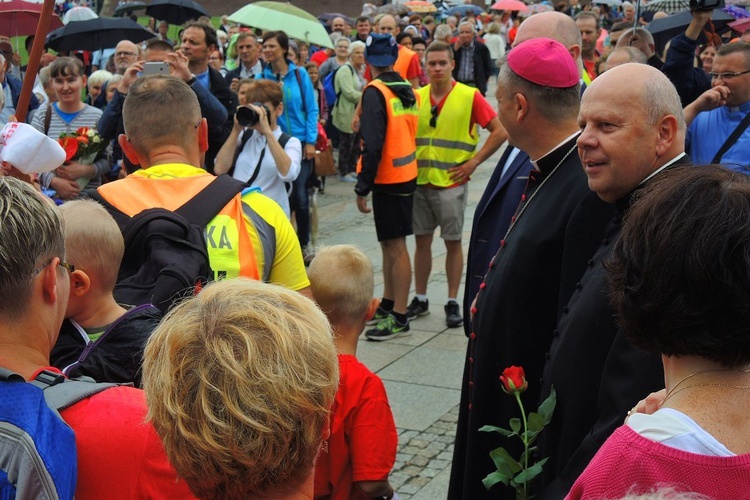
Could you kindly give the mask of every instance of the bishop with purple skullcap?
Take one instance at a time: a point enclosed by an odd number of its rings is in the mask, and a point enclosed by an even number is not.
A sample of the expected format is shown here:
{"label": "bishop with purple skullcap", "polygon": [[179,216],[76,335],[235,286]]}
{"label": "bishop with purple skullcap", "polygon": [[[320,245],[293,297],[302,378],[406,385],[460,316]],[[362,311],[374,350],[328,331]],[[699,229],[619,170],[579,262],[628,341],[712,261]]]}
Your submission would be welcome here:
{"label": "bishop with purple skullcap", "polygon": [[576,63],[565,46],[555,40],[547,38],[535,38],[521,43],[508,52],[507,63],[511,70],[519,76],[538,85],[554,88],[569,88],[579,84],[580,76]]}

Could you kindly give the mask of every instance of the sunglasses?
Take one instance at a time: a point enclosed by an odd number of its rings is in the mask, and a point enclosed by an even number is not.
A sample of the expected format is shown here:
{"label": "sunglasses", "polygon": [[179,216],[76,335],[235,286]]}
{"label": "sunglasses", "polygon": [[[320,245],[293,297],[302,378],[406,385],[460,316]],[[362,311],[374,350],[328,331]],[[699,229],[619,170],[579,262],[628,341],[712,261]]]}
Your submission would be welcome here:
{"label": "sunglasses", "polygon": [[431,118],[429,123],[430,127],[434,128],[436,127],[436,123],[438,116],[438,105],[433,105],[430,110],[431,114]]}

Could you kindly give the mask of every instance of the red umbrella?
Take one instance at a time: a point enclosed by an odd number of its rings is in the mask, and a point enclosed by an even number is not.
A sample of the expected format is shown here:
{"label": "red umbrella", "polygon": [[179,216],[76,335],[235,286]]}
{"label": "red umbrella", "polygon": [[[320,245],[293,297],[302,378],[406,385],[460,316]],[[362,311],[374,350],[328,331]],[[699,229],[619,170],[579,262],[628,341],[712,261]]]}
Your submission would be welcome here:
{"label": "red umbrella", "polygon": [[[33,3],[21,0],[13,0],[0,2],[0,33],[9,36],[26,36],[35,34],[42,10],[44,4]],[[52,30],[64,26],[58,16],[53,15],[50,22],[48,30],[44,34]]]}
{"label": "red umbrella", "polygon": [[750,18],[743,19],[739,19],[735,21],[729,23],[729,26],[739,33],[743,33],[745,30],[750,29]]}
{"label": "red umbrella", "polygon": [[517,0],[500,0],[491,6],[491,10],[517,11],[525,12],[529,10],[526,4],[521,1]]}

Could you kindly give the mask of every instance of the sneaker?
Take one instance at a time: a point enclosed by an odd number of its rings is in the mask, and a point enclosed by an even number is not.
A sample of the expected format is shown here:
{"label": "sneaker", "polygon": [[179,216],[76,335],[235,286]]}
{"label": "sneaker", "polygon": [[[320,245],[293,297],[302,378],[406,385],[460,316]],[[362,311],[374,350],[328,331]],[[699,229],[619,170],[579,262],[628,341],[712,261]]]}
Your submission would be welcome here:
{"label": "sneaker", "polygon": [[303,248],[303,259],[305,267],[308,267],[314,258],[315,257],[315,253],[313,247],[310,245],[308,245]]}
{"label": "sneaker", "polygon": [[377,325],[382,321],[387,318],[392,311],[383,309],[383,308],[379,306],[376,310],[375,315],[371,319],[367,321],[366,325]]}
{"label": "sneaker", "polygon": [[368,340],[377,341],[383,341],[409,334],[410,327],[408,321],[404,324],[399,323],[393,315],[389,314],[386,318],[379,323],[377,325],[374,329],[369,330],[364,334]]}
{"label": "sneaker", "polygon": [[463,323],[463,319],[460,313],[459,306],[457,302],[452,301],[445,304],[446,323],[449,328],[453,328],[460,327]]}
{"label": "sneaker", "polygon": [[429,307],[429,300],[421,301],[415,296],[407,309],[406,315],[409,320],[414,319],[418,317],[425,316],[430,314]]}
{"label": "sneaker", "polygon": [[340,182],[351,183],[355,183],[358,181],[357,180],[356,176],[352,177],[349,173],[345,175],[339,176],[339,180]]}

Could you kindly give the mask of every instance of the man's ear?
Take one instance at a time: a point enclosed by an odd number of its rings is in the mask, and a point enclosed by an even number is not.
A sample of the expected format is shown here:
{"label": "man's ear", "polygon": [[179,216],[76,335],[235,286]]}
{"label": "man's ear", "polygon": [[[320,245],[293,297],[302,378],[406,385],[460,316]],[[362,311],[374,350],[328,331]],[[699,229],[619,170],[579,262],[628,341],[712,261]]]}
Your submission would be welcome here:
{"label": "man's ear", "polygon": [[58,271],[58,266],[60,262],[59,258],[55,257],[42,271],[42,288],[45,299],[48,303],[53,304],[60,300],[65,300],[67,304],[67,296],[65,297],[60,296],[60,291],[58,287],[60,278]]}
{"label": "man's ear", "polygon": [[516,114],[516,119],[517,123],[521,123],[528,115],[529,111],[529,104],[525,96],[520,93],[516,93],[513,97]]}
{"label": "man's ear", "polygon": [[581,49],[580,45],[576,44],[569,46],[568,50],[570,54],[576,62],[577,63],[581,53]]}
{"label": "man's ear", "polygon": [[208,127],[206,118],[202,118],[200,123],[198,127],[198,141],[201,153],[205,153],[209,147],[208,138]]}
{"label": "man's ear", "polygon": [[78,297],[82,297],[90,290],[91,286],[91,281],[89,276],[84,271],[76,269],[73,273],[70,273],[70,292],[74,295]]}
{"label": "man's ear", "polygon": [[124,154],[131,163],[135,165],[140,165],[140,159],[135,149],[125,134],[120,134],[118,137],[118,142]]}
{"label": "man's ear", "polygon": [[678,125],[677,118],[672,115],[666,115],[659,121],[657,130],[659,135],[656,147],[656,153],[659,157],[665,154],[673,145],[677,137]]}

